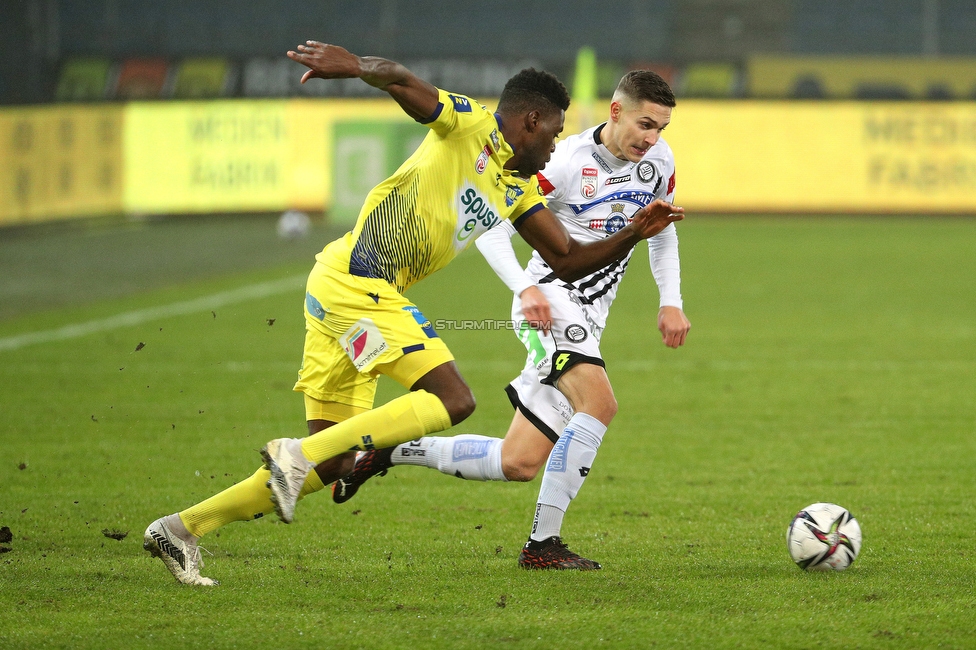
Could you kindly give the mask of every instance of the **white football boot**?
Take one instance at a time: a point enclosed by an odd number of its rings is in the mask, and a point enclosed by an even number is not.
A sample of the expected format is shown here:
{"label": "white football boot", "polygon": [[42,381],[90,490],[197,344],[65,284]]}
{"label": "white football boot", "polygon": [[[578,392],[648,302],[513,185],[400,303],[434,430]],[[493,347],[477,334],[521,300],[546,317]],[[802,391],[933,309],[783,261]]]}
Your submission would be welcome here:
{"label": "white football boot", "polygon": [[271,474],[268,484],[276,513],[285,524],[293,521],[296,504],[301,490],[309,472],[314,468],[315,464],[307,460],[302,452],[300,439],[284,438],[271,441],[260,452],[266,468]]}
{"label": "white football boot", "polygon": [[199,571],[203,566],[203,562],[196,538],[187,531],[177,513],[156,520],[149,525],[144,534],[144,549],[162,560],[166,567],[180,583],[191,585],[214,586],[218,584],[216,580],[202,576]]}

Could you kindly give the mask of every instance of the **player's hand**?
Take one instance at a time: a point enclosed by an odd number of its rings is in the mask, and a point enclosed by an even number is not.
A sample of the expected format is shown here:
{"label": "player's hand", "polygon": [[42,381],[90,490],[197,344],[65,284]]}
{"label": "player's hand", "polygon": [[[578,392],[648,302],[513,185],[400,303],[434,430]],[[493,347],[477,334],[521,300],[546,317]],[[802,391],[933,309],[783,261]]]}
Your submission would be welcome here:
{"label": "player's hand", "polygon": [[657,198],[652,202],[635,213],[631,224],[643,240],[652,237],[660,232],[670,224],[684,219],[684,209]]}
{"label": "player's hand", "polygon": [[681,309],[673,306],[666,306],[659,309],[658,322],[658,327],[662,335],[662,339],[665,345],[672,348],[677,348],[684,344],[687,335],[691,327],[690,323]]}
{"label": "player's hand", "polygon": [[551,325],[551,311],[549,302],[539,288],[533,285],[523,290],[520,296],[522,312],[530,326],[541,331],[545,334],[549,333]]}
{"label": "player's hand", "polygon": [[339,46],[326,44],[310,40],[304,44],[297,47],[297,51],[288,51],[286,56],[310,68],[303,76],[301,80],[302,85],[311,78],[333,79],[346,78],[358,78],[361,73],[361,59]]}

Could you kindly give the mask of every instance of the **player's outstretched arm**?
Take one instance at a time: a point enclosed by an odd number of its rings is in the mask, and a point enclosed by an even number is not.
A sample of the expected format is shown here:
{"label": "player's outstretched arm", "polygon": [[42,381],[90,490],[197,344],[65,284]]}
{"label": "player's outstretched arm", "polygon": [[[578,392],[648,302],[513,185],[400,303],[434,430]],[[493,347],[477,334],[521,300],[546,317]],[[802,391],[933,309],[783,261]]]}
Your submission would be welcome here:
{"label": "player's outstretched arm", "polygon": [[674,222],[683,219],[684,209],[659,199],[640,209],[634,216],[632,222],[614,234],[600,241],[582,244],[571,237],[563,225],[547,208],[538,211],[522,221],[517,229],[526,242],[535,249],[561,280],[572,282],[623,258],[640,240],[652,237]]}
{"label": "player's outstretched arm", "polygon": [[313,78],[330,79],[359,78],[369,85],[388,92],[409,116],[417,120],[428,119],[434,112],[438,103],[438,91],[434,86],[416,76],[408,69],[399,63],[378,57],[359,57],[338,46],[310,40],[293,51],[288,51],[286,56],[310,68],[302,77],[301,84]]}

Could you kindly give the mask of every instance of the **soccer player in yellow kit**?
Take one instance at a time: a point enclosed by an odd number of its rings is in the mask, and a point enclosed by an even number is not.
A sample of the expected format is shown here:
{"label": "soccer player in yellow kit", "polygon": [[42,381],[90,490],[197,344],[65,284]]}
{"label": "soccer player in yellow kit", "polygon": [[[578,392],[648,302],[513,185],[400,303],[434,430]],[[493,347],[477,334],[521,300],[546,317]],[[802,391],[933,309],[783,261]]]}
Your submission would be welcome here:
{"label": "soccer player in yellow kit", "polygon": [[[359,57],[338,46],[309,41],[287,56],[309,68],[302,79],[358,78],[389,93],[407,114],[432,130],[417,150],[391,177],[370,191],[353,231],[331,243],[319,254],[309,277],[305,299],[306,331],[303,363],[296,389],[304,393],[309,437],[273,439],[261,451],[265,466],[251,477],[190,508],[152,522],[144,534],[144,548],[162,561],[180,583],[212,586],[217,582],[200,574],[199,537],[230,522],[258,518],[274,509],[286,524],[293,520],[296,502],[351,471],[356,451],[389,447],[449,428],[467,418],[475,408],[474,397],[460,374],[449,350],[417,307],[402,295],[409,286],[442,268],[484,232],[504,220],[508,220],[564,281],[572,281],[627,255],[638,240],[649,238],[683,216],[683,210],[659,199],[636,213],[631,224],[605,239],[584,246],[573,240],[547,207],[535,174],[548,162],[570,101],[563,85],[549,73],[525,69],[507,82],[495,114],[468,98],[436,88],[397,63],[376,57]],[[409,393],[373,409],[376,378],[383,373],[410,389]]]}

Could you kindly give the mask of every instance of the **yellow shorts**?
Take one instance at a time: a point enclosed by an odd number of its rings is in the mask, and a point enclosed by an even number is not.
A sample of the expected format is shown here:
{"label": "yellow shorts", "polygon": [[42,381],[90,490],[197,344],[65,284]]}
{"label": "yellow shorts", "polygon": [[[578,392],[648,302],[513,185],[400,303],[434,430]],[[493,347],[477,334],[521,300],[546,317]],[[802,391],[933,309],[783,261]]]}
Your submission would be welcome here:
{"label": "yellow shorts", "polygon": [[307,281],[305,305],[306,333],[302,367],[294,390],[305,393],[307,419],[342,420],[373,407],[377,377],[383,373],[409,389],[431,369],[455,359],[443,341],[438,337],[431,324],[416,307],[384,280],[353,276],[317,262]]}

